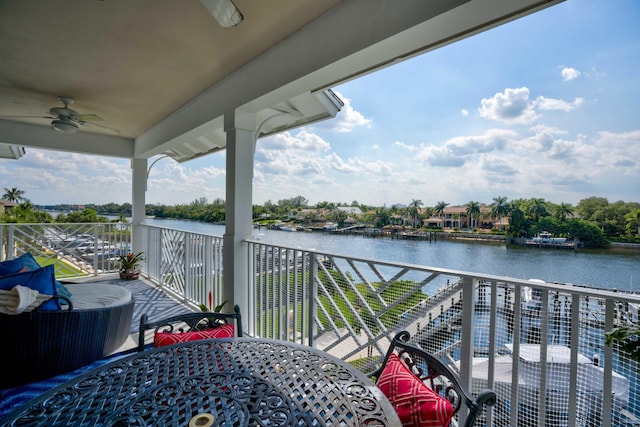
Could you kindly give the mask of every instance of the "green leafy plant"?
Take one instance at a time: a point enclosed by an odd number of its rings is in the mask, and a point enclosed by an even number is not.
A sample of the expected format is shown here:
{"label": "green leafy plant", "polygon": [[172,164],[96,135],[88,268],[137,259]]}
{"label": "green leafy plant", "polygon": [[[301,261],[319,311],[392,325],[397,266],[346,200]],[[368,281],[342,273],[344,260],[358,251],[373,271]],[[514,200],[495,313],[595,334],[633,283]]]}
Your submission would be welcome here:
{"label": "green leafy plant", "polygon": [[621,350],[631,358],[637,361],[640,361],[640,326],[632,325],[634,326],[621,326],[613,329],[605,334],[605,344],[611,346],[614,341],[618,342]]}
{"label": "green leafy plant", "polygon": [[[212,311],[217,313],[222,311],[222,309],[227,302],[228,301],[224,301],[224,302],[216,306]],[[207,312],[209,311],[206,305],[204,304],[200,304],[199,307],[203,312]]]}
{"label": "green leafy plant", "polygon": [[[214,328],[224,323],[218,319],[208,318],[202,321],[203,325],[197,325],[203,329]],[[223,308],[227,301],[225,301],[213,308],[212,312],[217,313],[221,312]],[[199,307],[203,312],[210,312],[205,304],[200,304]]]}
{"label": "green leafy plant", "polygon": [[120,271],[134,270],[138,267],[141,262],[145,260],[144,253],[140,252],[136,254],[131,253],[124,255],[119,256],[120,267]]}

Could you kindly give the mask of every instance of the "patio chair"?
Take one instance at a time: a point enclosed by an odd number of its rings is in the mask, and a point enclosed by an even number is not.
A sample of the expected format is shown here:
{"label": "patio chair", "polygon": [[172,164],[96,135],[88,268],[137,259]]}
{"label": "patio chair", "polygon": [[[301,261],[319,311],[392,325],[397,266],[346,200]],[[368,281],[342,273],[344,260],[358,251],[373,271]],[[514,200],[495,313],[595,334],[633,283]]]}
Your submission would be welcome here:
{"label": "patio chair", "polygon": [[143,351],[146,346],[146,330],[154,329],[153,342],[154,347],[201,339],[220,338],[242,337],[242,327],[240,309],[236,304],[233,313],[214,312],[189,312],[153,321],[149,321],[147,314],[143,314],[140,319],[138,343],[138,351]]}
{"label": "patio chair", "polygon": [[390,400],[404,425],[436,425],[449,426],[453,418],[464,404],[469,410],[464,426],[473,426],[477,418],[483,414],[486,406],[493,406],[496,402],[496,393],[491,390],[483,390],[474,398],[462,385],[457,374],[434,356],[408,343],[410,336],[408,332],[402,331],[394,337],[380,367],[368,375]]}

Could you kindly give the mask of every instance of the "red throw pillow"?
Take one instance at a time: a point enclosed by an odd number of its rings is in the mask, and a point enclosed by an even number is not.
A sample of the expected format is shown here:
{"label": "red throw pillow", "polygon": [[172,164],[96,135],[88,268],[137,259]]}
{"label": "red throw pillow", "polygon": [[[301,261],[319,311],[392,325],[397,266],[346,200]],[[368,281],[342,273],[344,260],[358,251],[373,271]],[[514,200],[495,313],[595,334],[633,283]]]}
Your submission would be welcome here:
{"label": "red throw pillow", "polygon": [[390,401],[395,409],[404,427],[415,426],[426,427],[449,426],[453,413],[453,407],[449,401],[432,390],[413,374],[394,352],[389,358],[383,371],[376,384]]}
{"label": "red throw pillow", "polygon": [[234,337],[234,324],[225,324],[215,328],[198,331],[194,331],[181,333],[161,332],[157,332],[154,336],[154,347],[164,346],[184,342],[204,339],[219,338],[230,338]]}

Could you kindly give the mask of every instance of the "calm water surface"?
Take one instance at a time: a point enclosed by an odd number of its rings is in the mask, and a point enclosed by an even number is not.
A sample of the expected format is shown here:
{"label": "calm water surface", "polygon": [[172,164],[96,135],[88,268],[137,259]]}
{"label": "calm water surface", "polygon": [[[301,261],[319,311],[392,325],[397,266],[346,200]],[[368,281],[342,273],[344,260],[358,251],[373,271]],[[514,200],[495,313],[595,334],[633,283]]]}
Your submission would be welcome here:
{"label": "calm water surface", "polygon": [[[434,242],[398,240],[327,234],[319,232],[287,232],[263,229],[253,231],[254,237],[268,243],[335,253],[345,255],[389,261],[395,261],[432,267],[444,268],[525,279],[537,278],[547,281],[577,284],[603,288],[640,291],[640,251],[584,250],[579,251],[524,248],[506,248],[504,244],[452,241],[440,241]],[[189,231],[223,236],[224,226],[181,220],[147,219],[149,224]]]}

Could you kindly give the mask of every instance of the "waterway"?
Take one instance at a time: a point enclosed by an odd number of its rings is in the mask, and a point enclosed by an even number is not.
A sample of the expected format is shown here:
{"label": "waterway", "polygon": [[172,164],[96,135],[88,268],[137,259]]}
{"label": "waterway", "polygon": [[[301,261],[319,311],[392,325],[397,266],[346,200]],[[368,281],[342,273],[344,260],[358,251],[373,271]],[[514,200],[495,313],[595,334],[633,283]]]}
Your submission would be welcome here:
{"label": "waterway", "polygon": [[[287,232],[262,228],[253,230],[254,237],[266,243],[327,252],[343,255],[465,271],[525,279],[537,278],[550,282],[566,283],[601,288],[640,292],[640,251],[624,250],[568,250],[507,247],[502,243],[452,240],[426,241],[394,240],[386,238],[372,238],[359,235],[341,235],[318,232]],[[163,219],[147,219],[148,224],[188,231],[223,236],[224,226],[192,221]]]}

